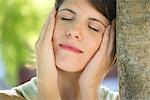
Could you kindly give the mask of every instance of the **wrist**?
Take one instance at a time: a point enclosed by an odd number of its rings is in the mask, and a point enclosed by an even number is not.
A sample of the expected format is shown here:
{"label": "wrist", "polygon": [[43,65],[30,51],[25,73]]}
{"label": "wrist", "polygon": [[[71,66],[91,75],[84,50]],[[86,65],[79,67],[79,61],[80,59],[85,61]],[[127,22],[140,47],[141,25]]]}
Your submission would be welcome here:
{"label": "wrist", "polygon": [[94,82],[89,82],[83,81],[85,82],[81,82],[79,83],[81,98],[81,100],[98,100],[98,94],[99,86],[101,82],[102,81],[96,82],[92,81]]}
{"label": "wrist", "polygon": [[62,100],[60,98],[60,94],[56,83],[55,85],[55,82],[51,82],[50,84],[46,83],[48,84],[44,84],[44,82],[38,82],[37,85],[38,92],[37,96],[38,100],[51,100],[49,99],[56,100]]}
{"label": "wrist", "polygon": [[80,92],[81,98],[80,96],[81,100],[98,100],[98,88],[94,86],[86,87],[85,86],[80,88]]}
{"label": "wrist", "polygon": [[92,89],[97,89],[102,81],[103,80],[93,81],[95,80],[91,81],[79,81],[79,84],[80,88],[89,89],[94,90]]}

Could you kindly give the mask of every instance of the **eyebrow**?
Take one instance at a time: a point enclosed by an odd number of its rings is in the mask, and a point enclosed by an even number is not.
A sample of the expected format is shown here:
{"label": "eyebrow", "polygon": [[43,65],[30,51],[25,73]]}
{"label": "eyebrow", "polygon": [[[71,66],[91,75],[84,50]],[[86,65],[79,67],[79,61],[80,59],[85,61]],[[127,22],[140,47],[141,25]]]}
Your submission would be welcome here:
{"label": "eyebrow", "polygon": [[76,15],[76,11],[75,13],[73,10],[66,8],[62,9],[58,11],[68,11]]}
{"label": "eyebrow", "polygon": [[88,20],[93,20],[98,22],[102,24],[103,24],[103,25],[106,29],[106,25],[101,21],[95,18],[91,18]]}
{"label": "eyebrow", "polygon": [[[68,11],[76,15],[77,15],[76,12],[73,11],[73,10],[66,8],[58,10],[61,12],[62,11]],[[106,29],[106,25],[101,21],[95,18],[91,18],[90,16],[89,20],[93,20],[98,22],[102,24],[103,24],[103,25]]]}

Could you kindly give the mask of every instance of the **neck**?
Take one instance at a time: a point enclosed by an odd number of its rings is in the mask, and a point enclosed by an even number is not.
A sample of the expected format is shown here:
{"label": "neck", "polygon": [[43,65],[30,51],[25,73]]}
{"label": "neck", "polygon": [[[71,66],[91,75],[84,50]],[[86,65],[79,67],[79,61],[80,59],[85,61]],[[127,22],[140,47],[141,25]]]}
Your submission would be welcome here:
{"label": "neck", "polygon": [[79,96],[79,84],[78,82],[81,72],[73,72],[75,73],[71,72],[66,72],[58,68],[58,86],[59,90],[62,100],[64,99],[65,100],[77,100],[77,99]]}

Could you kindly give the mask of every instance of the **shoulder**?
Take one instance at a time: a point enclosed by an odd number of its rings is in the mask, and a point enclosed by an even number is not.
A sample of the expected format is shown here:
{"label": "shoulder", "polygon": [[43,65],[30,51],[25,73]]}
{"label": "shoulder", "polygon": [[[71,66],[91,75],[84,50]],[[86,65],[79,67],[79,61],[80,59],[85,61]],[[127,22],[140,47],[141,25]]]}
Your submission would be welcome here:
{"label": "shoulder", "polygon": [[25,100],[17,91],[13,90],[0,90],[0,100]]}
{"label": "shoulder", "polygon": [[36,78],[32,78],[31,80],[27,82],[16,87],[11,88],[13,89],[7,90],[0,90],[0,100],[36,100],[37,90],[36,86],[37,82],[36,84]]}
{"label": "shoulder", "polygon": [[24,84],[19,85],[19,86],[11,88],[14,90],[19,92],[17,93],[19,93],[27,100],[36,100],[37,92],[37,86],[36,77],[33,78],[29,81],[24,83]]}

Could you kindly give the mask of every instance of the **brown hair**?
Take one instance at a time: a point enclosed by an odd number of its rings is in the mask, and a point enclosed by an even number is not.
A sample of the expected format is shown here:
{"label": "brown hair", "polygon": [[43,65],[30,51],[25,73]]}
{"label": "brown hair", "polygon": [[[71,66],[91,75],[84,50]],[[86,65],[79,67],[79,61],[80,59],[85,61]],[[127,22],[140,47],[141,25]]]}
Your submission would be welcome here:
{"label": "brown hair", "polygon": [[[115,18],[116,18],[116,0],[89,0],[89,1],[93,6],[94,7],[106,17],[110,22]],[[61,5],[62,4],[64,0],[56,0],[55,3],[55,7],[57,11]]]}

